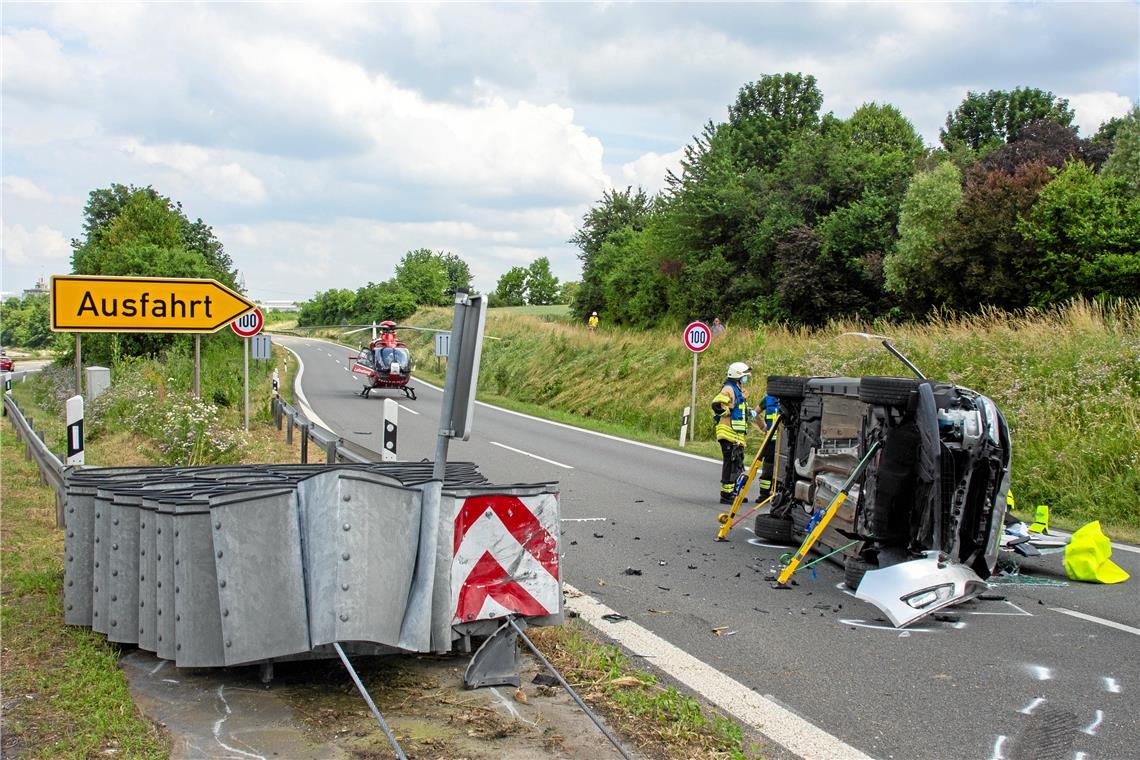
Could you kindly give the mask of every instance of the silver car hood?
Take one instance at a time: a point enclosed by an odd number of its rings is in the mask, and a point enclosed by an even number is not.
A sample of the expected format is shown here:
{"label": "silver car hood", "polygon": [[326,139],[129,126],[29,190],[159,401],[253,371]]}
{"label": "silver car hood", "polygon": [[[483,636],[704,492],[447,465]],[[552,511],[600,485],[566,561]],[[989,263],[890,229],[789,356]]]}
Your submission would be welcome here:
{"label": "silver car hood", "polygon": [[855,593],[856,597],[873,604],[885,613],[896,628],[903,628],[937,611],[973,598],[987,589],[987,584],[969,567],[956,563],[940,561],[936,552],[927,551],[923,557],[865,573]]}

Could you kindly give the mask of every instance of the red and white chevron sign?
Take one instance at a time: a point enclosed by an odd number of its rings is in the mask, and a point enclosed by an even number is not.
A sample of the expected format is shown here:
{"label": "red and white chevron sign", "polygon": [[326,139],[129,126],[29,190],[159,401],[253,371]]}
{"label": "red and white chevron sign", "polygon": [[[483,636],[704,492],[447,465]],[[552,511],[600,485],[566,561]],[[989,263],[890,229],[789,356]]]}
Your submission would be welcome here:
{"label": "red and white chevron sign", "polygon": [[559,558],[557,550],[557,497],[551,493],[536,496],[520,497],[505,495],[492,495],[467,498],[459,504],[455,520],[451,574],[452,597],[455,603],[453,623],[504,617],[508,615],[541,616],[559,613],[561,601]]}

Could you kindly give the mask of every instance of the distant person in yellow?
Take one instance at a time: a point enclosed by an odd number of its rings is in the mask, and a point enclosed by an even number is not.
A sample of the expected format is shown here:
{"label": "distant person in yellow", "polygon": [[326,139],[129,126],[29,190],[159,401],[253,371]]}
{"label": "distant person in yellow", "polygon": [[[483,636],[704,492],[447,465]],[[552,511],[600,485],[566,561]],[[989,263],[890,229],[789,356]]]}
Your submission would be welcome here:
{"label": "distant person in yellow", "polygon": [[597,312],[593,311],[588,319],[588,328],[590,331],[594,331],[597,329],[599,322],[599,318]]}

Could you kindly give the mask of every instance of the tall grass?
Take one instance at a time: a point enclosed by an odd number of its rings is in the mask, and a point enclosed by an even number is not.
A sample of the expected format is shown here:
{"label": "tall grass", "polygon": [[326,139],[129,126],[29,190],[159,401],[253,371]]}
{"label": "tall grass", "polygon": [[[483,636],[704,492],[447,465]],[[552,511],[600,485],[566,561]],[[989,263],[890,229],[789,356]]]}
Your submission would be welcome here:
{"label": "tall grass", "polygon": [[[1007,417],[1014,441],[1013,483],[1020,507],[1049,503],[1056,514],[1076,522],[1099,518],[1109,526],[1140,526],[1140,304],[1076,302],[1059,308],[1016,314],[990,310],[975,316],[936,315],[925,324],[864,324],[840,321],[817,330],[787,328],[743,329],[730,325],[725,335],[699,356],[695,437],[712,439],[713,427],[708,402],[723,380],[727,363],[743,360],[754,366],[753,399],[760,398],[765,375],[911,375],[877,340],[848,334],[883,333],[929,377],[952,381],[992,397]],[[485,341],[479,390],[676,440],[682,408],[689,404],[693,355],[681,345],[680,329],[643,331],[604,326],[595,333],[573,324],[489,310],[486,333],[501,339]],[[451,310],[439,309],[416,314],[415,323],[448,329]],[[407,334],[420,359],[431,356],[431,334]]]}

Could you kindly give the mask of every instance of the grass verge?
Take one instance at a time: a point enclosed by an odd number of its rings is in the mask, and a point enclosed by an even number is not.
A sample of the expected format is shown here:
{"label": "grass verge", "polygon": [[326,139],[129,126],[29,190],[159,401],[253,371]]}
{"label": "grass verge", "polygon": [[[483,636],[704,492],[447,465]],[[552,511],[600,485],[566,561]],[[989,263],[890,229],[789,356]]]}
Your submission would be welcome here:
{"label": "grass verge", "polygon": [[11,423],[6,418],[0,428],[0,467],[3,471],[0,495],[4,519],[0,528],[0,625],[3,629],[0,662],[4,685],[2,753],[4,757],[42,758],[82,758],[112,754],[134,758],[167,758],[169,743],[156,726],[141,717],[134,706],[123,674],[117,669],[118,650],[101,636],[88,630],[64,626],[62,605],[63,559],[63,532],[56,530],[54,500],[49,490],[41,486],[35,464],[23,460],[23,446],[16,442]]}
{"label": "grass verge", "polygon": [[562,626],[530,629],[527,635],[588,704],[607,719],[608,723],[632,741],[642,753],[655,758],[748,759],[761,757],[761,747],[745,735],[738,724],[697,700],[661,683],[656,676],[634,668],[618,646],[601,642],[581,621],[570,619]]}

